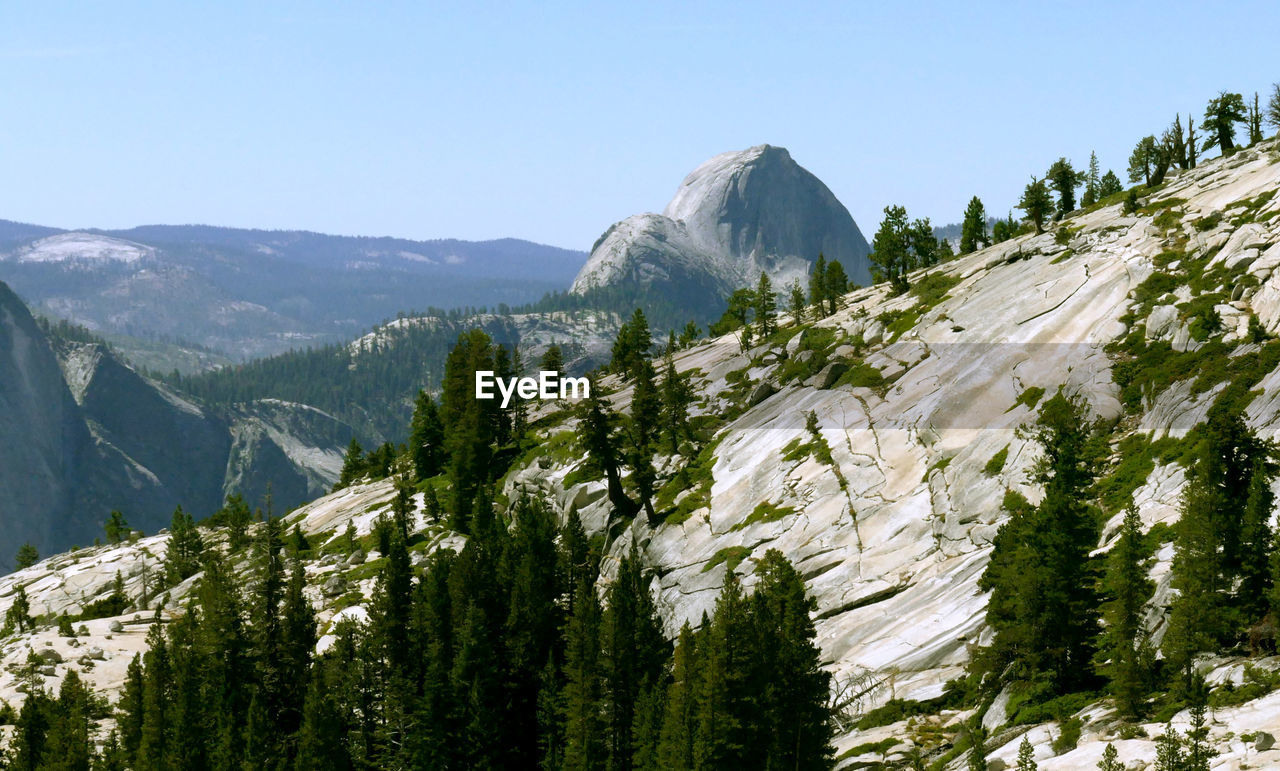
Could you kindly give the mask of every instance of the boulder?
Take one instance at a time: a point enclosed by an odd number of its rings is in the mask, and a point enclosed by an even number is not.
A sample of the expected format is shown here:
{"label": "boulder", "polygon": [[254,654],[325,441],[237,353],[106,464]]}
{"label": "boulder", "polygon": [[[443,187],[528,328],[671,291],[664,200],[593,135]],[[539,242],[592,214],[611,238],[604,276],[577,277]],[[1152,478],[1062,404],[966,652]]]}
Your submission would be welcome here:
{"label": "boulder", "polygon": [[56,664],[63,663],[64,659],[62,655],[56,650],[52,648],[44,648],[36,655],[43,661],[48,664]]}
{"label": "boulder", "polygon": [[748,399],[748,406],[753,407],[759,404],[769,397],[777,392],[777,388],[771,383],[767,381],[763,381],[756,386],[751,393]]}
{"label": "boulder", "polygon": [[1261,752],[1267,751],[1273,748],[1276,742],[1274,735],[1268,732],[1262,731],[1258,731],[1254,733],[1254,738],[1253,742],[1255,750]]}
{"label": "boulder", "polygon": [[100,647],[93,647],[88,650],[87,655],[89,659],[100,661],[105,660],[105,653]]}
{"label": "boulder", "polygon": [[826,365],[811,381],[814,387],[821,389],[827,389],[832,387],[848,370],[848,365],[842,362],[833,362]]}
{"label": "boulder", "polygon": [[344,593],[346,586],[345,580],[340,576],[335,575],[328,579],[322,587],[323,596],[331,598],[339,596]]}
{"label": "boulder", "polygon": [[366,556],[363,550],[358,549],[350,555],[346,560],[346,564],[351,566],[363,564]]}
{"label": "boulder", "polygon": [[109,622],[108,628],[111,633],[119,633],[123,632],[123,626],[119,620],[113,620]]}

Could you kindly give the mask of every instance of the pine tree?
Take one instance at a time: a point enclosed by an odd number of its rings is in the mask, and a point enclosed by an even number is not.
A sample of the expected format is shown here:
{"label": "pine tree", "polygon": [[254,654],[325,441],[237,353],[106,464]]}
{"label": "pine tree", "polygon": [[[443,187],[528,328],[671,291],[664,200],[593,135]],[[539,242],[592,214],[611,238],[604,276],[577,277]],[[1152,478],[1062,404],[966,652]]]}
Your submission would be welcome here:
{"label": "pine tree", "polygon": [[17,551],[15,558],[15,565],[16,569],[21,570],[32,566],[38,562],[40,558],[38,551],[30,542],[23,544]]}
{"label": "pine tree", "polygon": [[1251,145],[1263,140],[1263,136],[1262,126],[1263,122],[1263,115],[1260,105],[1259,94],[1255,92],[1253,102],[1248,112],[1247,123]]}
{"label": "pine tree", "polygon": [[1261,619],[1269,609],[1267,600],[1272,584],[1270,563],[1275,547],[1270,527],[1270,517],[1276,503],[1271,488],[1271,481],[1275,474],[1274,466],[1264,456],[1255,459],[1250,476],[1246,500],[1240,526],[1239,549],[1239,581],[1236,591],[1235,603],[1241,614],[1240,625],[1248,625]]}
{"label": "pine tree", "polygon": [[641,564],[639,555],[633,542],[631,550],[620,563],[616,579],[609,589],[600,634],[603,706],[607,737],[605,749],[608,769],[632,769],[632,741],[637,705],[643,691],[657,683],[669,651]]}
{"label": "pine tree", "polygon": [[1242,94],[1222,92],[1207,104],[1202,124],[1210,134],[1202,148],[1207,150],[1216,146],[1221,150],[1223,155],[1230,155],[1234,150],[1235,124],[1248,121]]}
{"label": "pine tree", "polygon": [[1034,756],[1034,750],[1027,737],[1024,735],[1019,746],[1017,761],[1017,771],[1038,771],[1038,766],[1035,761]]}
{"label": "pine tree", "polygon": [[557,343],[552,342],[544,352],[540,362],[541,369],[545,371],[562,372],[564,368],[564,362],[562,349]]}
{"label": "pine tree", "polygon": [[696,768],[728,768],[746,764],[749,754],[756,752],[758,738],[756,731],[764,726],[756,707],[752,685],[758,651],[752,646],[753,628],[748,604],[736,574],[731,571],[726,574],[725,584],[718,599],[706,641],[705,654],[696,692],[697,703],[696,726],[693,751]]}
{"label": "pine tree", "polygon": [[1053,203],[1047,186],[1044,181],[1033,176],[1031,181],[1027,186],[1017,206],[1024,211],[1035,226],[1036,233],[1043,233],[1043,226],[1053,209]]}
{"label": "pine tree", "polygon": [[1139,140],[1129,159],[1128,172],[1130,182],[1140,182],[1149,187],[1152,183],[1152,174],[1157,158],[1157,140],[1152,134]]}
{"label": "pine tree", "polygon": [[117,510],[112,510],[107,520],[104,525],[104,531],[109,543],[113,544],[117,544],[128,538],[130,531],[128,524],[123,514]]}
{"label": "pine tree", "polygon": [[1280,82],[1272,85],[1272,91],[1268,100],[1265,117],[1267,122],[1271,127],[1280,131]]}
{"label": "pine tree", "polygon": [[1123,190],[1123,186],[1118,176],[1113,171],[1109,170],[1101,179],[1099,194],[1100,200],[1119,193]]}
{"label": "pine tree", "polygon": [[809,302],[818,318],[827,316],[826,306],[826,261],[824,256],[820,253],[812,268],[809,283]]}
{"label": "pine tree", "polygon": [[1097,771],[1126,771],[1125,767],[1118,759],[1118,753],[1113,744],[1109,742],[1103,752],[1102,758],[1097,767]]}
{"label": "pine tree", "polygon": [[830,691],[830,675],[820,667],[821,651],[815,643],[816,634],[812,619],[816,601],[807,595],[803,579],[777,549],[769,549],[756,569],[759,580],[751,605],[758,649],[755,665],[762,668],[754,684],[763,692],[758,694],[760,721],[769,728],[760,735],[766,768],[828,769],[834,760],[831,745],[833,731],[827,703]]}
{"label": "pine tree", "polygon": [[792,280],[792,282],[788,289],[788,309],[794,322],[798,324],[804,320],[805,312],[807,308],[807,300],[805,292],[798,278]]}
{"label": "pine tree", "polygon": [[1156,757],[1155,770],[1160,771],[1187,771],[1186,757],[1182,747],[1182,737],[1175,731],[1170,723],[1166,723],[1165,731],[1156,740]]}
{"label": "pine tree", "polygon": [[1075,209],[1075,190],[1084,180],[1084,175],[1076,171],[1069,160],[1064,157],[1060,158],[1052,164],[1046,175],[1049,185],[1058,195],[1057,218],[1061,219]]}
{"label": "pine tree", "polygon": [[776,330],[777,296],[773,290],[772,283],[767,273],[762,270],[754,295],[755,300],[754,307],[755,320],[759,328],[758,334],[761,339],[766,338]]}
{"label": "pine tree", "polygon": [[930,267],[936,265],[939,260],[939,243],[928,217],[914,220],[910,228],[911,238],[911,249],[915,267]]}
{"label": "pine tree", "polygon": [[200,557],[204,549],[203,541],[191,515],[178,506],[175,510],[171,521],[170,534],[165,563],[165,580],[167,585],[173,586],[193,575],[199,570]]}
{"label": "pine tree", "polygon": [[13,601],[6,612],[3,630],[0,637],[5,636],[15,630],[20,634],[25,634],[28,630],[35,629],[35,621],[30,614],[30,604],[28,596],[25,590],[25,585],[19,585]]}
{"label": "pine tree", "polygon": [[228,529],[229,547],[234,551],[239,549],[248,543],[248,529],[253,520],[253,516],[248,504],[238,492],[228,495],[222,508],[215,516],[215,520],[225,525]]}
{"label": "pine tree", "polygon": [[906,275],[911,269],[910,236],[906,209],[900,206],[887,206],[884,210],[885,215],[873,239],[871,259],[873,277],[880,281],[888,281],[896,293],[904,293],[908,287]]}
{"label": "pine tree", "polygon": [[977,196],[973,196],[967,206],[963,217],[960,244],[960,254],[969,254],[990,244],[990,240],[987,236],[987,215],[983,203]]}
{"label": "pine tree", "polygon": [[1198,145],[1195,130],[1194,118],[1189,114],[1188,118],[1187,141],[1187,150],[1188,168],[1195,168],[1197,164]]}
{"label": "pine tree", "polygon": [[140,746],[145,713],[145,689],[143,668],[140,655],[136,654],[128,666],[118,705],[117,723],[120,734],[120,742],[123,755],[129,764],[133,764]]}
{"label": "pine tree", "polygon": [[991,592],[986,617],[995,634],[991,648],[975,659],[974,666],[997,674],[1002,681],[1013,680],[1030,684],[1036,698],[1048,698],[1088,684],[1091,676],[1090,661],[1098,631],[1098,603],[1088,554],[1097,539],[1096,514],[1086,502],[1086,492],[1092,483],[1090,467],[1095,461],[1083,404],[1059,394],[1045,402],[1031,436],[1043,447],[1044,456],[1035,468],[1032,481],[1045,485],[1042,503],[1033,507],[1017,494],[1006,495],[1006,506],[1013,514],[997,533],[990,561],[978,585]]}
{"label": "pine tree", "polygon": [[1110,689],[1121,715],[1132,720],[1139,717],[1150,686],[1150,676],[1153,659],[1143,624],[1143,607],[1154,591],[1154,585],[1147,576],[1149,564],[1137,509],[1131,504],[1126,511],[1118,540],[1111,550],[1103,589],[1109,599],[1101,607],[1106,625],[1099,654],[1101,669],[1110,681]]}
{"label": "pine tree", "polygon": [[1189,159],[1185,134],[1182,126],[1180,114],[1176,114],[1174,122],[1166,134],[1170,139],[1171,160],[1183,169],[1189,169]]}
{"label": "pine tree", "polygon": [[603,740],[607,733],[601,702],[601,677],[599,659],[600,609],[592,586],[584,582],[575,589],[576,604],[565,630],[564,651],[565,684],[561,701],[565,728],[565,743],[563,765],[564,769],[590,769],[602,767],[608,749]]}
{"label": "pine tree", "polygon": [[334,491],[346,488],[363,477],[366,472],[364,451],[357,439],[353,437],[344,456],[344,460],[340,475],[339,481],[335,484]]}
{"label": "pine tree", "polygon": [[672,358],[669,354],[665,359],[661,389],[661,421],[662,435],[666,442],[666,448],[669,454],[676,455],[679,451],[681,441],[693,438],[689,423],[688,412],[693,400],[693,390],[687,377],[676,369]]}
{"label": "pine tree", "polygon": [[443,383],[441,415],[445,433],[444,445],[451,491],[451,528],[462,533],[468,533],[473,505],[478,489],[489,481],[494,441],[497,430],[498,400],[475,399],[475,372],[483,370],[496,371],[494,348],[488,335],[476,328],[460,335],[457,343],[447,356]]}
{"label": "pine tree", "polygon": [[617,514],[625,519],[634,516],[641,506],[628,497],[622,485],[618,449],[619,420],[617,415],[605,400],[598,383],[593,383],[589,396],[579,404],[579,442],[586,452],[587,462],[597,469],[606,477],[609,498]]}
{"label": "pine tree", "polygon": [[824,275],[823,289],[827,304],[829,313],[833,314],[839,309],[839,299],[849,290],[849,282],[845,271],[841,263],[837,260],[832,260],[827,263]]}
{"label": "pine tree", "polygon": [[436,476],[443,470],[445,460],[443,447],[444,443],[444,429],[435,400],[423,390],[419,390],[411,425],[409,444],[413,462],[414,477],[417,481]]}
{"label": "pine tree", "polygon": [[1208,743],[1209,729],[1205,719],[1205,704],[1197,703],[1190,708],[1190,724],[1186,736],[1186,758],[1185,767],[1186,771],[1210,771],[1210,764],[1213,758],[1219,755],[1219,751]]}
{"label": "pine tree", "polygon": [[1084,207],[1092,206],[1100,199],[1101,183],[1100,166],[1095,152],[1091,152],[1088,170],[1084,179],[1085,188],[1081,202]]}
{"label": "pine tree", "polygon": [[169,747],[167,727],[172,716],[172,681],[168,648],[163,630],[159,624],[153,624],[148,634],[148,650],[144,657],[143,707],[138,749],[134,760],[137,771],[151,771],[170,767]]}
{"label": "pine tree", "polygon": [[657,769],[694,769],[694,743],[697,727],[697,682],[701,667],[698,657],[696,638],[687,622],[678,634],[673,662],[672,680],[667,689],[664,714],[657,752]]}

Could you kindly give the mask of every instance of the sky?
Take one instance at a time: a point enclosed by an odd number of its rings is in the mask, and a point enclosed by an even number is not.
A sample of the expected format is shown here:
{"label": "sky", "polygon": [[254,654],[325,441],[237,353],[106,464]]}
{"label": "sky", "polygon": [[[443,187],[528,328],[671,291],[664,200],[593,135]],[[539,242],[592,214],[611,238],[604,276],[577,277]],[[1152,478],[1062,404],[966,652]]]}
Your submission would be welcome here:
{"label": "sky", "polygon": [[782,146],[833,190],[870,239],[887,204],[940,224],[958,221],[973,194],[995,215],[1010,210],[1028,180],[1064,155],[1083,168],[1092,150],[1122,177],[1134,142],[1165,127],[1178,112],[1202,116],[1206,101],[1222,90],[1265,95],[1280,77],[1280,3],[871,3],[867,2],[431,3],[120,2],[108,3],[7,2],[0,11],[0,218],[71,228],[193,223],[426,239],[517,237],[585,251],[611,223],[635,213],[662,210],[685,175],[714,154],[765,143]]}

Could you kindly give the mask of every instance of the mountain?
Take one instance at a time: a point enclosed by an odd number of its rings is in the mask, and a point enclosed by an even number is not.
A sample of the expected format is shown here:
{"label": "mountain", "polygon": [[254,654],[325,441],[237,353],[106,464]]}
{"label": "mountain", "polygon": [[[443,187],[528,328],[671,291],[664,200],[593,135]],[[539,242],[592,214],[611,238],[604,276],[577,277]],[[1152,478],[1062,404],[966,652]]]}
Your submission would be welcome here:
{"label": "mountain", "polygon": [[[299,231],[268,231],[199,226],[147,226],[115,231],[71,231],[0,221],[0,276],[39,313],[81,324],[116,342],[125,352],[137,351],[152,369],[167,371],[168,362],[188,368],[217,362],[192,352],[216,353],[239,360],[349,339],[405,310],[526,304],[567,285],[586,257],[583,253],[511,239],[478,242],[335,236]],[[148,343],[180,344],[168,357]]]}
{"label": "mountain", "polygon": [[713,157],[687,176],[662,214],[639,214],[614,224],[598,239],[573,283],[572,292],[584,294],[617,288],[679,304],[703,319],[718,311],[721,300],[737,288],[754,284],[761,271],[768,272],[778,288],[797,278],[806,283],[812,262],[820,255],[841,262],[853,282],[869,284],[869,246],[848,211],[819,179],[796,163],[785,148],[761,145]]}
{"label": "mountain", "polygon": [[[165,527],[178,504],[203,516],[219,508],[228,493],[239,492],[258,505],[271,493],[275,505],[287,508],[322,494],[337,479],[344,449],[356,430],[317,409],[276,400],[253,400],[214,412],[133,370],[103,344],[49,337],[9,287],[0,283],[0,373],[0,484],[0,524],[13,544],[32,543],[42,554],[93,541],[111,509],[120,509],[134,526],[150,532]],[[0,554],[0,568],[12,567],[12,550]]]}
{"label": "mountain", "polygon": [[[913,767],[913,757],[948,771],[969,767],[969,726],[980,722],[988,734],[982,753],[992,768],[1012,768],[1024,737],[1044,769],[1094,768],[1110,743],[1126,765],[1152,766],[1166,721],[1185,734],[1191,718],[1185,704],[1173,700],[1136,722],[1122,721],[1108,696],[1090,690],[1029,708],[1025,692],[974,694],[954,685],[993,633],[986,620],[988,594],[979,583],[1009,512],[1003,503],[1012,491],[1035,503],[1046,495],[1033,473],[1045,454],[1028,430],[1058,391],[1083,401],[1106,449],[1090,499],[1098,513],[1096,543],[1087,544],[1100,561],[1116,547],[1123,510],[1132,500],[1151,551],[1152,598],[1142,606],[1143,627],[1157,648],[1167,633],[1174,543],[1199,427],[1214,404],[1240,409],[1246,426],[1266,440],[1280,434],[1280,140],[1270,140],[1188,170],[1174,170],[1161,188],[1135,190],[1136,209],[1127,212],[1123,194],[1068,216],[1049,233],[1023,235],[911,275],[908,293],[880,285],[854,290],[826,318],[782,319],[780,330],[745,352],[734,335],[704,341],[673,356],[695,392],[690,448],[655,456],[657,520],[618,517],[603,481],[578,447],[576,414],[558,401],[533,406],[528,448],[495,476],[500,503],[533,494],[547,499],[562,524],[575,514],[601,553],[599,594],[616,579],[622,559],[634,548],[650,572],[646,580],[668,636],[708,614],[731,571],[749,591],[760,583],[754,565],[774,548],[792,560],[811,598],[822,667],[835,677],[838,768]],[[53,556],[0,580],[0,609],[9,610],[20,586],[46,624],[0,641],[0,666],[17,674],[34,650],[44,659],[37,683],[54,689],[72,669],[94,687],[118,700],[129,660],[146,646],[149,621],[181,616],[199,573],[157,597],[145,587],[172,543],[164,534]],[[384,554],[343,546],[348,525],[369,549],[377,521],[394,516],[396,485],[369,479],[306,504],[285,517],[312,545],[297,554],[318,619],[321,653],[339,644],[342,619],[361,623],[386,605],[386,585],[405,578]],[[1280,659],[1242,644],[1206,652],[1193,661],[1210,689],[1207,736],[1225,768],[1280,766]],[[77,435],[71,413],[82,378],[59,378],[52,353],[11,298],[0,304],[5,379],[0,397],[35,416],[4,436],[7,449],[24,429]],[[459,550],[469,538],[426,516],[424,492],[443,479],[425,481],[406,507],[415,571],[439,549]],[[50,620],[108,597],[117,572],[124,583],[125,612],[91,621],[76,638],[61,637]],[[634,384],[613,376],[602,381],[616,410],[629,413]],[[230,551],[227,560],[237,585],[254,584],[247,552]],[[25,699],[22,677],[0,678],[0,698],[16,706]],[[458,562],[460,572],[494,564],[518,573],[495,554]],[[218,549],[227,541],[225,528],[210,526],[203,536]],[[58,443],[42,449],[43,467],[58,470]],[[364,353],[389,343],[377,335],[354,346]],[[62,395],[35,405],[36,391]],[[468,650],[490,650],[478,634]]]}

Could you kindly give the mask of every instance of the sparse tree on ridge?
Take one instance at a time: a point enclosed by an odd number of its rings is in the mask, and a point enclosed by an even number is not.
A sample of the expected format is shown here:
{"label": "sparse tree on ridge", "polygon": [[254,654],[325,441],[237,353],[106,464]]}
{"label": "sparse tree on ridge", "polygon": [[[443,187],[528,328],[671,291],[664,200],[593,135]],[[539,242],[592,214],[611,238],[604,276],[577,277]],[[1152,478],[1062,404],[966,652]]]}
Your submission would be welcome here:
{"label": "sparse tree on ridge", "polygon": [[837,260],[832,260],[827,264],[823,285],[829,313],[834,314],[838,309],[839,300],[849,289],[849,282],[845,271],[841,263]]}
{"label": "sparse tree on ridge", "polygon": [[1255,91],[1253,102],[1248,111],[1247,122],[1250,145],[1262,141],[1263,137],[1262,126],[1263,122],[1263,118],[1259,100],[1259,95]]}
{"label": "sparse tree on ridge", "polygon": [[987,234],[987,215],[983,203],[977,196],[973,196],[967,206],[964,214],[959,248],[960,254],[969,254],[990,244],[990,239]]}
{"label": "sparse tree on ridge", "polygon": [[1095,152],[1091,152],[1089,166],[1084,178],[1085,189],[1082,198],[1081,205],[1085,207],[1091,206],[1099,200],[1101,187],[1100,166]]}
{"label": "sparse tree on ridge", "polygon": [[1210,134],[1203,147],[1207,150],[1217,146],[1223,154],[1227,155],[1234,151],[1235,123],[1246,122],[1247,116],[1243,96],[1237,93],[1229,93],[1224,91],[1208,103],[1203,120],[1203,126]]}
{"label": "sparse tree on ridge", "polygon": [[884,217],[873,239],[871,259],[873,276],[878,280],[887,281],[896,293],[904,293],[908,288],[907,274],[912,268],[911,250],[911,232],[905,207],[900,206],[885,206]]}
{"label": "sparse tree on ridge", "polygon": [[1152,174],[1157,157],[1157,140],[1152,134],[1139,140],[1129,159],[1128,172],[1130,182],[1142,182],[1144,186],[1150,186],[1152,182]]}
{"label": "sparse tree on ridge", "polygon": [[1046,175],[1049,184],[1058,195],[1057,219],[1061,219],[1076,208],[1075,189],[1083,183],[1084,175],[1076,171],[1069,160],[1064,157],[1060,158],[1052,164]]}
{"label": "sparse tree on ridge", "polygon": [[1034,225],[1037,234],[1041,233],[1045,222],[1053,211],[1053,202],[1048,188],[1043,180],[1033,176],[1031,181],[1024,190],[1023,195],[1018,204],[1018,208],[1022,209]]}
{"label": "sparse tree on ridge", "polygon": [[15,558],[15,566],[19,571],[35,564],[39,561],[40,557],[38,552],[34,545],[28,542],[23,544],[17,551]]}
{"label": "sparse tree on ridge", "polygon": [[1265,119],[1267,123],[1273,128],[1280,132],[1280,82],[1272,85],[1272,91],[1267,103]]}
{"label": "sparse tree on ridge", "polygon": [[1112,170],[1108,170],[1101,179],[1099,195],[1100,195],[1100,200],[1123,191],[1123,185],[1120,179]]}
{"label": "sparse tree on ridge", "polygon": [[807,308],[807,300],[805,292],[798,278],[792,280],[793,281],[788,290],[788,309],[796,323],[802,322]]}
{"label": "sparse tree on ridge", "polygon": [[812,268],[809,283],[809,301],[816,314],[820,318],[826,316],[826,261],[824,255],[820,253]]}
{"label": "sparse tree on ridge", "polygon": [[771,281],[766,271],[761,271],[754,297],[754,308],[755,320],[759,328],[759,335],[761,339],[768,337],[776,328],[776,319],[777,297],[773,289]]}

